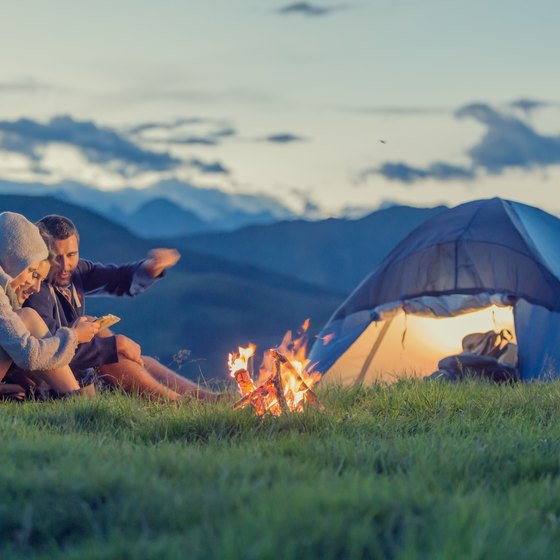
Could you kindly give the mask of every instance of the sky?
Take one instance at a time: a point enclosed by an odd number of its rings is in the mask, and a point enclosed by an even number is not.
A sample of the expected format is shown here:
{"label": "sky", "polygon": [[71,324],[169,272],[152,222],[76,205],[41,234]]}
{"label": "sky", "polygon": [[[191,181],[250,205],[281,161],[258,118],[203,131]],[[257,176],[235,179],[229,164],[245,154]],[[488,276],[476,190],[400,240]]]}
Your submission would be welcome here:
{"label": "sky", "polygon": [[131,186],[143,189],[164,179],[177,179],[195,186],[218,188],[226,192],[271,196],[295,212],[317,217],[358,214],[394,202],[425,206],[501,196],[560,213],[560,75],[558,68],[560,5],[557,1],[482,0],[376,0],[292,2],[288,0],[128,0],[87,2],[80,0],[1,2],[2,8],[0,43],[0,180],[54,184],[71,180],[108,190]]}

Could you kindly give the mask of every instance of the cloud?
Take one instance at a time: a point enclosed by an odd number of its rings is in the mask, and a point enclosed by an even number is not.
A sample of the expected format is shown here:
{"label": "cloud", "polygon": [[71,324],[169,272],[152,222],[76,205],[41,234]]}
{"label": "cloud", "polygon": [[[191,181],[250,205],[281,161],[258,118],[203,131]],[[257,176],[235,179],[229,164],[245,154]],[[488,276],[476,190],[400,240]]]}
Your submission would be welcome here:
{"label": "cloud", "polygon": [[[475,103],[464,106],[455,112],[456,119],[472,119],[482,124],[487,129],[481,140],[466,151],[470,161],[469,166],[459,166],[445,162],[435,162],[426,167],[415,167],[403,162],[384,162],[379,168],[370,168],[362,171],[358,177],[358,183],[363,182],[372,175],[380,175],[389,180],[409,184],[429,179],[440,181],[448,181],[453,180],[472,181],[480,170],[493,174],[500,174],[511,168],[531,169],[538,167],[560,164],[560,136],[548,136],[539,133],[527,123],[510,112],[500,111],[485,103]],[[519,99],[508,106],[527,112],[549,104],[535,100]]]}
{"label": "cloud", "polygon": [[234,136],[238,133],[234,128],[225,128],[223,129],[210,132],[205,135],[179,136],[171,136],[168,138],[160,141],[173,144],[192,145],[201,145],[214,146],[218,144],[221,139]]}
{"label": "cloud", "polygon": [[267,142],[283,144],[302,141],[305,141],[305,138],[299,136],[294,134],[288,133],[281,133],[277,134],[273,134],[263,138],[262,140]]}
{"label": "cloud", "polygon": [[309,189],[292,188],[290,192],[297,200],[302,209],[301,211],[301,215],[308,219],[318,219],[321,217],[322,211],[320,204],[315,199],[312,193]]}
{"label": "cloud", "polygon": [[474,103],[463,107],[456,112],[457,118],[468,118],[478,121],[486,127],[486,133],[480,142],[468,150],[468,154],[472,160],[474,166],[495,174],[501,173],[508,168],[529,168],[546,166],[560,163],[560,136],[548,136],[539,134],[529,125],[516,117],[498,111],[486,104]]}
{"label": "cloud", "polygon": [[449,107],[445,107],[397,106],[381,106],[379,107],[359,107],[349,108],[348,110],[355,113],[378,115],[412,116],[430,116],[436,114],[442,114],[449,113],[452,111]]}
{"label": "cloud", "polygon": [[47,176],[52,175],[51,171],[42,166],[39,162],[33,162],[31,166],[30,167],[30,171],[36,175]]}
{"label": "cloud", "polygon": [[211,132],[211,136],[218,138],[229,137],[234,136],[237,134],[237,130],[236,130],[232,128],[225,128],[216,131],[212,133]]}
{"label": "cloud", "polygon": [[159,140],[159,142],[165,143],[187,145],[199,145],[214,146],[218,143],[215,138],[211,138],[196,136],[189,136],[187,137],[174,137],[172,138]]}
{"label": "cloud", "polygon": [[409,184],[420,180],[433,179],[440,181],[460,180],[465,181],[469,181],[475,179],[475,174],[473,169],[452,165],[442,162],[436,162],[425,168],[414,167],[401,162],[386,162],[379,168],[366,170],[361,174],[360,179],[364,180],[370,175],[375,174],[379,174],[392,181],[397,181]]}
{"label": "cloud", "polygon": [[23,154],[36,163],[40,161],[41,157],[40,153],[36,150],[37,144],[29,140],[25,135],[9,130],[8,127],[3,126],[4,123],[0,122],[0,150]]}
{"label": "cloud", "polygon": [[[142,140],[152,143],[186,145],[199,145],[214,146],[218,144],[221,139],[231,137],[237,134],[236,130],[222,121],[215,121],[208,119],[194,117],[192,118],[184,118],[169,122],[150,122],[141,124],[133,127],[128,130],[128,134],[135,136],[142,137]],[[177,130],[196,125],[205,125],[212,130],[204,133],[192,134],[179,133]],[[151,137],[145,133],[170,133],[157,137]]]}
{"label": "cloud", "polygon": [[302,15],[308,17],[319,17],[344,9],[341,7],[320,7],[307,2],[297,2],[278,9],[277,12],[284,15],[292,15],[290,14]]}
{"label": "cloud", "polygon": [[[34,160],[42,159],[39,148],[55,143],[60,143],[72,146],[80,150],[89,162],[98,164],[117,163],[128,168],[128,172],[132,170],[139,171],[162,171],[172,169],[178,166],[182,162],[166,153],[159,153],[143,149],[112,129],[98,126],[93,121],[77,121],[68,116],[59,116],[50,120],[46,125],[29,119],[21,119],[14,121],[0,121],[0,149],[22,153]],[[118,171],[125,174],[124,167]]]}
{"label": "cloud", "polygon": [[149,130],[173,130],[182,126],[202,123],[207,121],[204,119],[196,117],[189,118],[183,118],[170,122],[149,122],[138,125],[128,130],[128,133],[132,135],[137,135]]}
{"label": "cloud", "polygon": [[132,91],[126,92],[126,96],[129,101],[152,102],[156,102],[160,105],[162,101],[184,105],[184,103],[201,103],[208,104],[215,103],[232,102],[268,104],[278,99],[278,95],[269,91],[255,89],[245,86],[226,88],[222,90],[210,89],[200,89],[178,86],[157,86],[150,85],[140,90],[136,89]]}
{"label": "cloud", "polygon": [[48,84],[40,82],[31,78],[25,78],[17,80],[4,82],[0,82],[0,93],[39,93],[49,91],[64,91],[61,89]]}
{"label": "cloud", "polygon": [[525,98],[521,98],[510,103],[509,106],[515,109],[518,109],[525,113],[527,116],[535,110],[539,108],[546,107],[552,104],[547,102]]}
{"label": "cloud", "polygon": [[185,162],[189,165],[197,169],[202,173],[207,174],[218,174],[229,175],[230,171],[224,165],[217,161],[211,162],[204,162],[198,159],[192,159]]}

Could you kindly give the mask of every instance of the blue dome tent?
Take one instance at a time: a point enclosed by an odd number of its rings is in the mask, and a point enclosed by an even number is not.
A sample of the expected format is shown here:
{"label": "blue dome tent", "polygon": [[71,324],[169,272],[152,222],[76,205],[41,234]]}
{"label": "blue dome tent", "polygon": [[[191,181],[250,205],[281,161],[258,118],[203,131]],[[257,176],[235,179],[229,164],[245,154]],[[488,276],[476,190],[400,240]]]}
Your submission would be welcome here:
{"label": "blue dome tent", "polygon": [[446,211],[425,222],[394,248],[336,311],[322,331],[312,349],[310,358],[316,369],[324,374],[324,380],[348,384],[390,380],[402,374],[422,377],[436,370],[439,359],[460,351],[462,336],[471,332],[509,327],[514,331],[518,348],[518,366],[522,380],[541,379],[560,376],[560,220],[538,208],[498,198],[466,203]]}

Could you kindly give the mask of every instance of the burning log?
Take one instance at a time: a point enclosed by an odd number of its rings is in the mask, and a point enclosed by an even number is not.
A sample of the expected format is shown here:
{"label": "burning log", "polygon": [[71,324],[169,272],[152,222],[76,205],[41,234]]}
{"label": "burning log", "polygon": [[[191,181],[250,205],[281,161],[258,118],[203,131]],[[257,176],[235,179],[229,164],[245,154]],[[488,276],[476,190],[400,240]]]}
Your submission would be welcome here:
{"label": "burning log", "polygon": [[247,394],[243,396],[232,405],[232,407],[234,410],[238,409],[242,409],[251,404],[251,400],[253,397],[253,392]]}
{"label": "burning log", "polygon": [[[278,417],[284,410],[278,397],[277,382],[273,375],[260,386],[252,391],[246,394],[232,405],[234,409],[242,409],[249,405],[253,406],[257,415],[262,416],[266,411]],[[289,410],[286,404],[286,411],[290,411]]]}
{"label": "burning log", "polygon": [[302,331],[296,339],[292,337],[291,331],[287,332],[278,348],[267,350],[260,368],[259,380],[255,383],[249,373],[249,361],[255,353],[255,346],[251,344],[247,348],[239,347],[237,352],[230,353],[228,360],[230,374],[236,381],[242,396],[233,406],[234,410],[252,406],[259,417],[267,413],[278,416],[284,413],[303,411],[304,405],[308,404],[319,410],[325,409],[310,388],[320,379],[320,373],[306,372],[305,367],[308,362],[305,356],[308,324],[307,320],[302,327]]}
{"label": "burning log", "polygon": [[242,409],[250,405],[255,409],[255,413],[259,416],[264,415],[268,407],[267,399],[268,395],[268,390],[263,385],[244,396],[233,405],[233,409]]}
{"label": "burning log", "polygon": [[295,378],[299,384],[295,392],[296,393],[303,392],[303,401],[308,404],[319,410],[324,410],[324,406],[320,402],[314,393],[291,362],[282,354],[275,349],[271,349],[270,352],[274,359],[288,369]]}
{"label": "burning log", "polygon": [[254,391],[256,388],[253,381],[250,376],[248,371],[244,368],[234,371],[233,376],[237,383],[242,395],[244,396]]}
{"label": "burning log", "polygon": [[237,352],[230,353],[228,357],[228,364],[231,376],[236,380],[240,391],[243,396],[254,391],[256,387],[249,373],[248,368],[249,360],[254,354],[255,350],[255,346],[250,344],[247,348],[239,347]]}
{"label": "burning log", "polygon": [[290,409],[287,403],[285,396],[284,389],[282,381],[281,369],[281,365],[279,361],[275,358],[273,368],[274,370],[272,375],[275,386],[277,398],[282,412],[290,412]]}

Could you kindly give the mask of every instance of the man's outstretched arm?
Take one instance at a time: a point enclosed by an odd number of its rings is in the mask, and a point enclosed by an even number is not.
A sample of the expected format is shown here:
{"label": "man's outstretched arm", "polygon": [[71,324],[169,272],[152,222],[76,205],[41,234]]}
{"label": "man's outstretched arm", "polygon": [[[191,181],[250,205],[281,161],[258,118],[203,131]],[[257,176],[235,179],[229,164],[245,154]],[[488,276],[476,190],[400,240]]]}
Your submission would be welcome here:
{"label": "man's outstretched arm", "polygon": [[135,296],[142,292],[153,284],[164,275],[165,271],[176,264],[180,257],[179,252],[173,249],[153,249],[144,260],[118,266],[111,264],[94,263],[81,258],[72,279],[81,284],[80,288],[88,295]]}
{"label": "man's outstretched arm", "polygon": [[180,258],[180,253],[174,249],[157,248],[150,251],[147,257],[141,264],[134,274],[133,280],[130,289],[130,294],[134,296],[144,291],[164,275],[166,270],[174,266]]}

